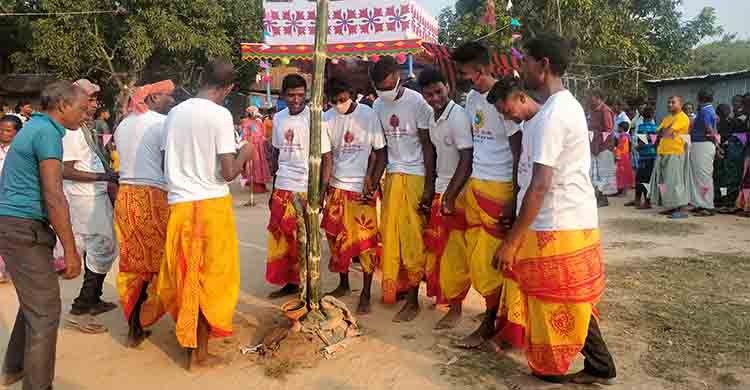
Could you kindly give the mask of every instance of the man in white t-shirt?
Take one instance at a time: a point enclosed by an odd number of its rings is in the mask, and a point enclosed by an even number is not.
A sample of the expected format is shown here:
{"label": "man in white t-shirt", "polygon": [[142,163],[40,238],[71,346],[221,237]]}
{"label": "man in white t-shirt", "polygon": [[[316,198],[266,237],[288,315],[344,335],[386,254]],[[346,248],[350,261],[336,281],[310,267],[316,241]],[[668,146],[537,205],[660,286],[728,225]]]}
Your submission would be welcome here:
{"label": "man in white t-shirt", "polygon": [[207,64],[202,77],[202,84],[195,98],[184,101],[171,110],[165,122],[165,174],[168,190],[169,216],[165,245],[165,254],[158,280],[157,293],[159,300],[175,319],[175,334],[180,345],[188,350],[188,369],[219,366],[223,361],[208,353],[208,337],[228,336],[232,333],[233,317],[239,293],[240,280],[239,261],[239,247],[231,197],[228,183],[238,176],[252,151],[249,143],[237,150],[232,114],[222,104],[234,86],[234,68],[230,61],[216,60]]}
{"label": "man in white t-shirt", "polygon": [[[282,82],[282,95],[287,105],[285,109],[275,114],[273,121],[272,140],[272,174],[275,169],[273,188],[269,203],[271,213],[268,225],[268,245],[266,269],[266,281],[272,284],[282,286],[280,290],[271,293],[269,297],[274,299],[299,293],[299,259],[296,222],[298,215],[294,206],[294,199],[298,198],[302,203],[306,202],[308,188],[310,129],[311,113],[305,101],[308,86],[305,80],[300,74],[291,74],[286,76]],[[330,171],[328,167],[331,163],[330,144],[327,132],[321,130],[321,181],[324,189],[328,181],[325,173]]]}
{"label": "man in white t-shirt", "polygon": [[[434,111],[433,119],[430,126],[430,138],[436,150],[436,174],[435,193],[428,222],[424,232],[424,239],[427,255],[427,296],[435,296],[438,304],[450,304],[450,311],[436,324],[435,329],[447,329],[455,327],[461,316],[463,294],[450,300],[444,298],[440,282],[444,278],[449,282],[457,274],[449,265],[466,260],[466,247],[464,238],[466,223],[463,213],[456,213],[457,203],[463,209],[465,200],[462,190],[471,173],[473,156],[473,142],[470,122],[464,109],[449,98],[449,87],[444,76],[437,69],[424,69],[419,76],[418,81],[423,96]],[[461,269],[457,277],[463,277]],[[454,243],[450,246],[446,245],[449,241]]]}
{"label": "man in white t-shirt", "polygon": [[[491,97],[500,112],[518,122],[524,121],[523,150],[518,171],[518,179],[520,187],[518,214],[513,226],[495,257],[494,264],[508,275],[504,288],[501,314],[505,322],[501,334],[505,336],[526,335],[518,338],[511,337],[506,341],[527,347],[527,359],[533,375],[548,382],[564,382],[612,384],[616,376],[614,363],[599,330],[594,307],[603,293],[605,280],[602,257],[596,198],[589,174],[591,164],[587,122],[582,106],[564,86],[561,78],[570,62],[570,45],[558,35],[541,35],[527,42],[524,66],[525,85],[536,90],[545,102],[541,108],[514,80],[499,83],[492,91]],[[580,352],[585,358],[583,370],[571,378],[566,375],[570,365]]]}
{"label": "man in white t-shirt", "polygon": [[429,214],[434,194],[435,151],[429,137],[429,129],[433,113],[431,108],[418,92],[406,88],[400,84],[400,68],[394,58],[387,56],[375,63],[370,72],[370,77],[379,97],[373,105],[385,134],[388,150],[387,174],[384,187],[381,229],[383,248],[382,255],[382,287],[384,304],[396,303],[399,286],[406,286],[408,293],[405,305],[394,318],[394,322],[407,322],[415,319],[420,310],[418,298],[419,285],[425,274],[426,257],[424,251],[423,236],[424,218]]}
{"label": "man in white t-shirt", "polygon": [[142,327],[153,323],[162,312],[155,299],[147,299],[148,286],[156,280],[163,258],[169,212],[166,181],[163,168],[164,126],[166,115],[174,104],[174,85],[170,79],[159,82],[137,87],[129,100],[127,115],[119,124],[114,135],[120,158],[120,178],[114,216],[120,251],[119,271],[117,281],[120,300],[129,328],[127,346],[135,348],[149,335]]}
{"label": "man in white t-shirt", "polygon": [[[364,274],[364,281],[357,311],[360,315],[370,312],[370,295],[374,269],[378,264],[380,240],[375,196],[376,184],[384,169],[386,157],[386,141],[379,121],[374,111],[368,106],[356,103],[353,98],[353,88],[343,79],[334,78],[328,82],[326,93],[333,107],[323,115],[323,127],[331,142],[333,161],[321,227],[325,231],[331,251],[330,271],[340,274],[340,285],[328,295],[336,297],[348,295],[350,291],[348,272],[353,259],[358,258]],[[375,155],[373,166],[369,166],[371,152]]]}
{"label": "man in white t-shirt", "polygon": [[[102,301],[104,279],[118,255],[118,247],[113,224],[113,210],[112,203],[108,195],[108,183],[117,183],[117,176],[105,167],[106,160],[96,144],[91,127],[84,123],[77,131],[68,131],[63,138],[63,168],[64,188],[69,204],[71,219],[78,249],[85,260],[85,267],[83,281],[79,295],[73,302],[70,313],[74,315],[96,315],[116,309],[117,305],[113,303]],[[89,100],[87,120],[91,120],[98,105],[97,94],[100,90],[99,86],[84,78],[73,83],[85,91]]]}
{"label": "man in white t-shirt", "polygon": [[465,246],[469,248],[466,258],[451,258],[451,268],[457,275],[442,285],[447,299],[463,296],[472,285],[485,299],[486,311],[484,318],[478,329],[463,340],[462,346],[475,349],[495,334],[495,322],[503,279],[503,274],[491,266],[492,257],[501,244],[505,234],[498,225],[514,217],[515,198],[514,179],[516,162],[520,153],[521,133],[518,125],[506,119],[486,100],[491,88],[497,81],[490,72],[490,55],[488,49],[477,41],[462,45],[453,52],[452,57],[458,65],[462,77],[472,83],[472,89],[466,97],[466,111],[472,123],[473,135],[473,169],[465,190],[465,208],[456,211],[465,213],[468,227],[465,236]]}

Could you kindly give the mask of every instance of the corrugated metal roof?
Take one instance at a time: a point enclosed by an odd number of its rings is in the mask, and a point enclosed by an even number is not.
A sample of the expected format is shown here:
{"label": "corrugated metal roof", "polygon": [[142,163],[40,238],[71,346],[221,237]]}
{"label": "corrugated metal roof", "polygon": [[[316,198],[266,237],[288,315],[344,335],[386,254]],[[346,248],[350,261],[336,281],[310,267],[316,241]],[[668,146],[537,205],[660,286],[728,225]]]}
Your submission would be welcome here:
{"label": "corrugated metal roof", "polygon": [[750,77],[750,69],[746,69],[740,71],[717,73],[712,73],[703,75],[689,76],[671,78],[651,80],[646,80],[645,83],[652,84],[673,83],[697,81],[708,81],[721,79],[726,78]]}

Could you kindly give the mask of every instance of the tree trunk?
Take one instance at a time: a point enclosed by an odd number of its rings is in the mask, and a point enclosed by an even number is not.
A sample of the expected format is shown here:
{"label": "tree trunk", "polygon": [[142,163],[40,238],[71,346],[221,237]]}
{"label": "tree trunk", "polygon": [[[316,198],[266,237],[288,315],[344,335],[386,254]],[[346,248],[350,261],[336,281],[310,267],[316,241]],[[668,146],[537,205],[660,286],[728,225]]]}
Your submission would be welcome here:
{"label": "tree trunk", "polygon": [[308,241],[307,250],[307,273],[308,293],[306,298],[310,311],[314,313],[319,313],[319,305],[321,297],[320,274],[321,250],[321,236],[319,226],[321,202],[321,140],[324,73],[326,61],[326,47],[328,28],[328,5],[327,0],[317,0],[316,33],[313,61],[314,67],[314,74],[311,95],[311,117],[309,166],[308,204],[306,212]]}

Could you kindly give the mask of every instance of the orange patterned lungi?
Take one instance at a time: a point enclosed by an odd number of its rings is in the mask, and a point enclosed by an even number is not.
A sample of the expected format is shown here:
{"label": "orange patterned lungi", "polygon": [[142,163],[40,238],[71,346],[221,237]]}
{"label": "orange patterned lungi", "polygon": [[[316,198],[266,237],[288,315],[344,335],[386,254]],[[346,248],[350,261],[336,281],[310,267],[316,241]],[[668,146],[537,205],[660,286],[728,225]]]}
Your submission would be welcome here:
{"label": "orange patterned lungi", "polygon": [[[267,229],[269,233],[268,240],[268,251],[266,267],[266,279],[269,283],[277,285],[299,284],[299,266],[297,232],[297,214],[294,208],[292,200],[295,193],[285,190],[275,189],[272,194],[271,205],[271,214]],[[296,193],[302,198],[304,207],[306,200],[306,193]]]}
{"label": "orange patterned lungi", "polygon": [[365,202],[359,199],[361,194],[336,188],[332,188],[328,195],[321,224],[321,228],[325,231],[331,251],[331,259],[329,265],[329,271],[336,273],[344,273],[348,272],[352,259],[358,257],[365,273],[372,273],[379,262],[380,246],[376,205],[376,199]]}
{"label": "orange patterned lungi", "polygon": [[[465,258],[466,254],[466,246],[458,245],[452,245],[446,253],[446,245],[451,235],[464,235],[466,228],[466,221],[464,213],[458,206],[455,215],[446,216],[441,213],[442,201],[441,203],[442,194],[436,194],[432,203],[430,219],[424,231],[423,239],[426,251],[426,266],[427,296],[435,297],[438,304],[459,303],[465,298],[465,293],[451,300],[445,298],[440,283],[440,264],[442,256]],[[456,205],[464,202],[463,191],[456,200]]]}

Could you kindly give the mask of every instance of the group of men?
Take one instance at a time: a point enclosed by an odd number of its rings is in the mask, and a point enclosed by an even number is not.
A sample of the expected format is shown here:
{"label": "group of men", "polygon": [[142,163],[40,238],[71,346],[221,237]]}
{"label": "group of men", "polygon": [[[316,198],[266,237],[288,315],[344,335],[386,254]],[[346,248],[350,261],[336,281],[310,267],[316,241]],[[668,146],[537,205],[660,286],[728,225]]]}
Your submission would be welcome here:
{"label": "group of men", "polygon": [[[463,76],[473,84],[465,109],[449,99],[449,86],[441,73],[426,69],[418,78],[421,94],[402,85],[398,63],[388,56],[373,65],[370,76],[378,97],[371,108],[354,101],[351,87],[339,77],[328,81],[327,93],[334,108],[325,113],[321,135],[322,172],[320,185],[325,197],[322,225],[331,248],[330,270],[341,275],[334,296],[350,293],[348,270],[354,260],[361,264],[365,281],[356,312],[368,314],[374,270],[382,270],[383,303],[390,304],[405,296],[406,302],[393,321],[412,321],[420,312],[418,292],[421,281],[427,280],[429,294],[451,308],[435,327],[450,328],[460,319],[462,302],[472,285],[485,299],[486,312],[480,327],[459,344],[472,349],[495,337],[525,349],[533,374],[551,382],[610,383],[615,379],[615,366],[599,331],[594,307],[604,290],[604,278],[595,193],[591,181],[588,130],[583,109],[560,81],[570,61],[570,47],[561,36],[540,36],[527,43],[523,72],[525,87],[517,80],[497,80],[491,75],[488,49],[477,43],[466,44],[453,53]],[[128,345],[137,346],[149,335],[145,329],[166,312],[174,316],[176,339],[186,350],[189,369],[220,364],[220,359],[208,353],[208,337],[229,335],[239,291],[239,251],[229,186],[252,153],[252,144],[237,143],[231,113],[221,105],[233,87],[234,70],[230,62],[213,61],[207,66],[198,95],[171,108],[173,84],[168,81],[139,87],[131,97],[127,115],[114,132],[120,158],[120,178],[97,166],[104,161],[84,133],[75,133],[89,110],[90,84],[61,81],[46,88],[42,97],[43,113],[36,114],[12,144],[0,186],[0,248],[18,292],[20,308],[2,371],[6,385],[24,379],[24,389],[51,389],[60,305],[59,285],[51,260],[56,234],[64,248],[65,278],[75,278],[81,271],[81,252],[86,258],[84,284],[72,314],[98,314],[114,306],[101,300],[102,280],[119,253],[118,294],[129,326]],[[272,133],[274,184],[270,202],[267,281],[282,286],[273,299],[299,292],[297,219],[308,190],[311,114],[305,102],[307,86],[301,75],[289,75],[283,81],[282,94],[288,107],[274,116]],[[580,351],[586,358],[583,372],[567,377],[570,364]],[[65,198],[62,180],[68,186],[86,182],[88,188]],[[73,319],[72,325],[85,332],[98,332],[97,324]],[[114,212],[108,194],[116,191],[101,183],[118,183]]]}

